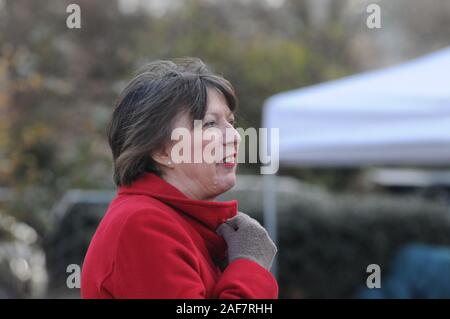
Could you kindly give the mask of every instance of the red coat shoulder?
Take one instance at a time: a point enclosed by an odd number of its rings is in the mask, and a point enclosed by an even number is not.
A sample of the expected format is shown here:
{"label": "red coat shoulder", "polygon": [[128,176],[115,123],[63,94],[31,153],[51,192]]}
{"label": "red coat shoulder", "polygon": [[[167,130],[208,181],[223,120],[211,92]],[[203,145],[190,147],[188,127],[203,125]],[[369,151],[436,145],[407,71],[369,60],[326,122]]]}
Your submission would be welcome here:
{"label": "red coat shoulder", "polygon": [[[176,212],[165,204],[155,199],[140,195],[130,195],[117,198],[111,203],[92,240],[82,268],[82,283],[81,292],[83,297],[88,298],[114,297],[119,298],[156,298],[162,296],[160,288],[167,287],[167,282],[174,280],[174,286],[181,275],[191,272],[198,272],[195,246],[191,237]],[[160,275],[154,277],[151,273]],[[153,286],[156,290],[148,288]]]}

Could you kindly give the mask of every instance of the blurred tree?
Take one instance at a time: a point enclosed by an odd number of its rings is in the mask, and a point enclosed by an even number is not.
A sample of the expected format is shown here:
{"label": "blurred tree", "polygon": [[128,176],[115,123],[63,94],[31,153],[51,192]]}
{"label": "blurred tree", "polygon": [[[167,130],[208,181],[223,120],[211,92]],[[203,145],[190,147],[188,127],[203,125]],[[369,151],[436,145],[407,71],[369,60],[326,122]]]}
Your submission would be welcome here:
{"label": "blurred tree", "polygon": [[[278,92],[305,86],[340,77],[360,70],[362,64],[355,59],[353,37],[357,35],[355,24],[361,17],[362,11],[347,23],[349,10],[355,7],[355,2],[346,0],[334,1],[324,0],[280,1],[276,7],[268,1],[242,0],[221,1],[189,0],[174,2],[161,12],[142,0],[137,10],[124,10],[123,2],[100,0],[95,1],[79,0],[82,18],[82,29],[67,29],[66,24],[66,7],[71,1],[44,0],[37,2],[22,0],[2,0],[0,8],[0,185],[14,187],[21,193],[39,187],[43,189],[41,196],[31,196],[33,203],[17,205],[23,211],[46,210],[66,189],[76,187],[112,187],[110,151],[106,142],[106,128],[116,96],[134,70],[150,60],[185,56],[198,56],[230,80],[235,85],[241,104],[237,124],[243,128],[260,126],[262,105],[267,97]],[[337,189],[346,189],[353,184],[359,170],[299,170],[285,169],[281,173],[287,173]],[[438,24],[445,20],[445,10],[440,14],[429,8],[427,17],[437,15],[436,25],[431,18],[422,19],[434,30],[439,30]],[[257,171],[258,165],[245,165],[240,171]],[[402,19],[411,25],[411,8],[407,16]],[[392,4],[388,12],[399,12]],[[434,0],[442,8],[442,0]],[[425,29],[417,27],[425,37]]]}
{"label": "blurred tree", "polygon": [[50,223],[50,219],[45,214],[58,197],[69,187],[112,187],[111,164],[105,136],[105,129],[117,91],[117,84],[133,67],[134,59],[132,48],[136,46],[134,35],[143,30],[148,17],[141,13],[126,16],[119,12],[116,1],[78,1],[82,9],[83,29],[67,29],[66,22],[66,7],[70,1],[49,1],[32,2],[24,0],[3,1],[0,11],[0,111],[2,115],[0,122],[0,185],[14,187],[20,200],[13,202],[9,210],[43,232]]}

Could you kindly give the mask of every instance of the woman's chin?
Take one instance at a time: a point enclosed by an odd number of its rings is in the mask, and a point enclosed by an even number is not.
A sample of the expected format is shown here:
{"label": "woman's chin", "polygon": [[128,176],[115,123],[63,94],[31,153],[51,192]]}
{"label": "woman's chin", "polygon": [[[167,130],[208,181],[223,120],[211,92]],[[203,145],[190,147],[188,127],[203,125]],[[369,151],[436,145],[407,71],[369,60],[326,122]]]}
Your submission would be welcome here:
{"label": "woman's chin", "polygon": [[216,170],[217,178],[217,188],[223,193],[234,187],[234,186],[236,182],[236,167],[223,167],[223,165],[219,164],[218,163],[217,172]]}

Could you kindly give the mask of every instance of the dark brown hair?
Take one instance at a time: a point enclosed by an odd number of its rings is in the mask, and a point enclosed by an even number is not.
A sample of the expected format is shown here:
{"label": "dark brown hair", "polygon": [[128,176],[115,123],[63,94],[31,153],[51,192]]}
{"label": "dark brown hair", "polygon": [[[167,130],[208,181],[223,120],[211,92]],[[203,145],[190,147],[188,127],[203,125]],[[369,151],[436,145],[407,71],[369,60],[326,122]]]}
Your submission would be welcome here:
{"label": "dark brown hair", "polygon": [[189,114],[192,120],[203,119],[207,108],[207,88],[215,89],[222,93],[230,110],[234,112],[237,107],[237,99],[232,85],[224,78],[215,74],[198,58],[183,58],[171,61],[167,60],[161,60],[150,63],[140,70],[119,95],[108,131],[108,140],[112,151],[114,168],[114,181],[117,186],[129,185],[147,171],[162,175],[156,163],[151,157],[152,152],[163,146],[170,138],[174,119],[185,112]]}

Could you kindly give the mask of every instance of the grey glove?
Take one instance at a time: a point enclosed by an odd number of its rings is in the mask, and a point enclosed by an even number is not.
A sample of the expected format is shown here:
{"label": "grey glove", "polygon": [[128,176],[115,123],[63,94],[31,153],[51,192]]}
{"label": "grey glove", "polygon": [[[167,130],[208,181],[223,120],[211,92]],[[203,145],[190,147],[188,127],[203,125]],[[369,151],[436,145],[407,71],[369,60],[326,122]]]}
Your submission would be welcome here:
{"label": "grey glove", "polygon": [[234,260],[240,258],[250,259],[256,262],[269,271],[270,269],[274,258],[277,252],[277,248],[269,236],[266,230],[254,219],[244,213],[238,212],[237,216],[230,219],[218,227],[217,233],[224,238],[228,246],[228,263],[230,263]]}

